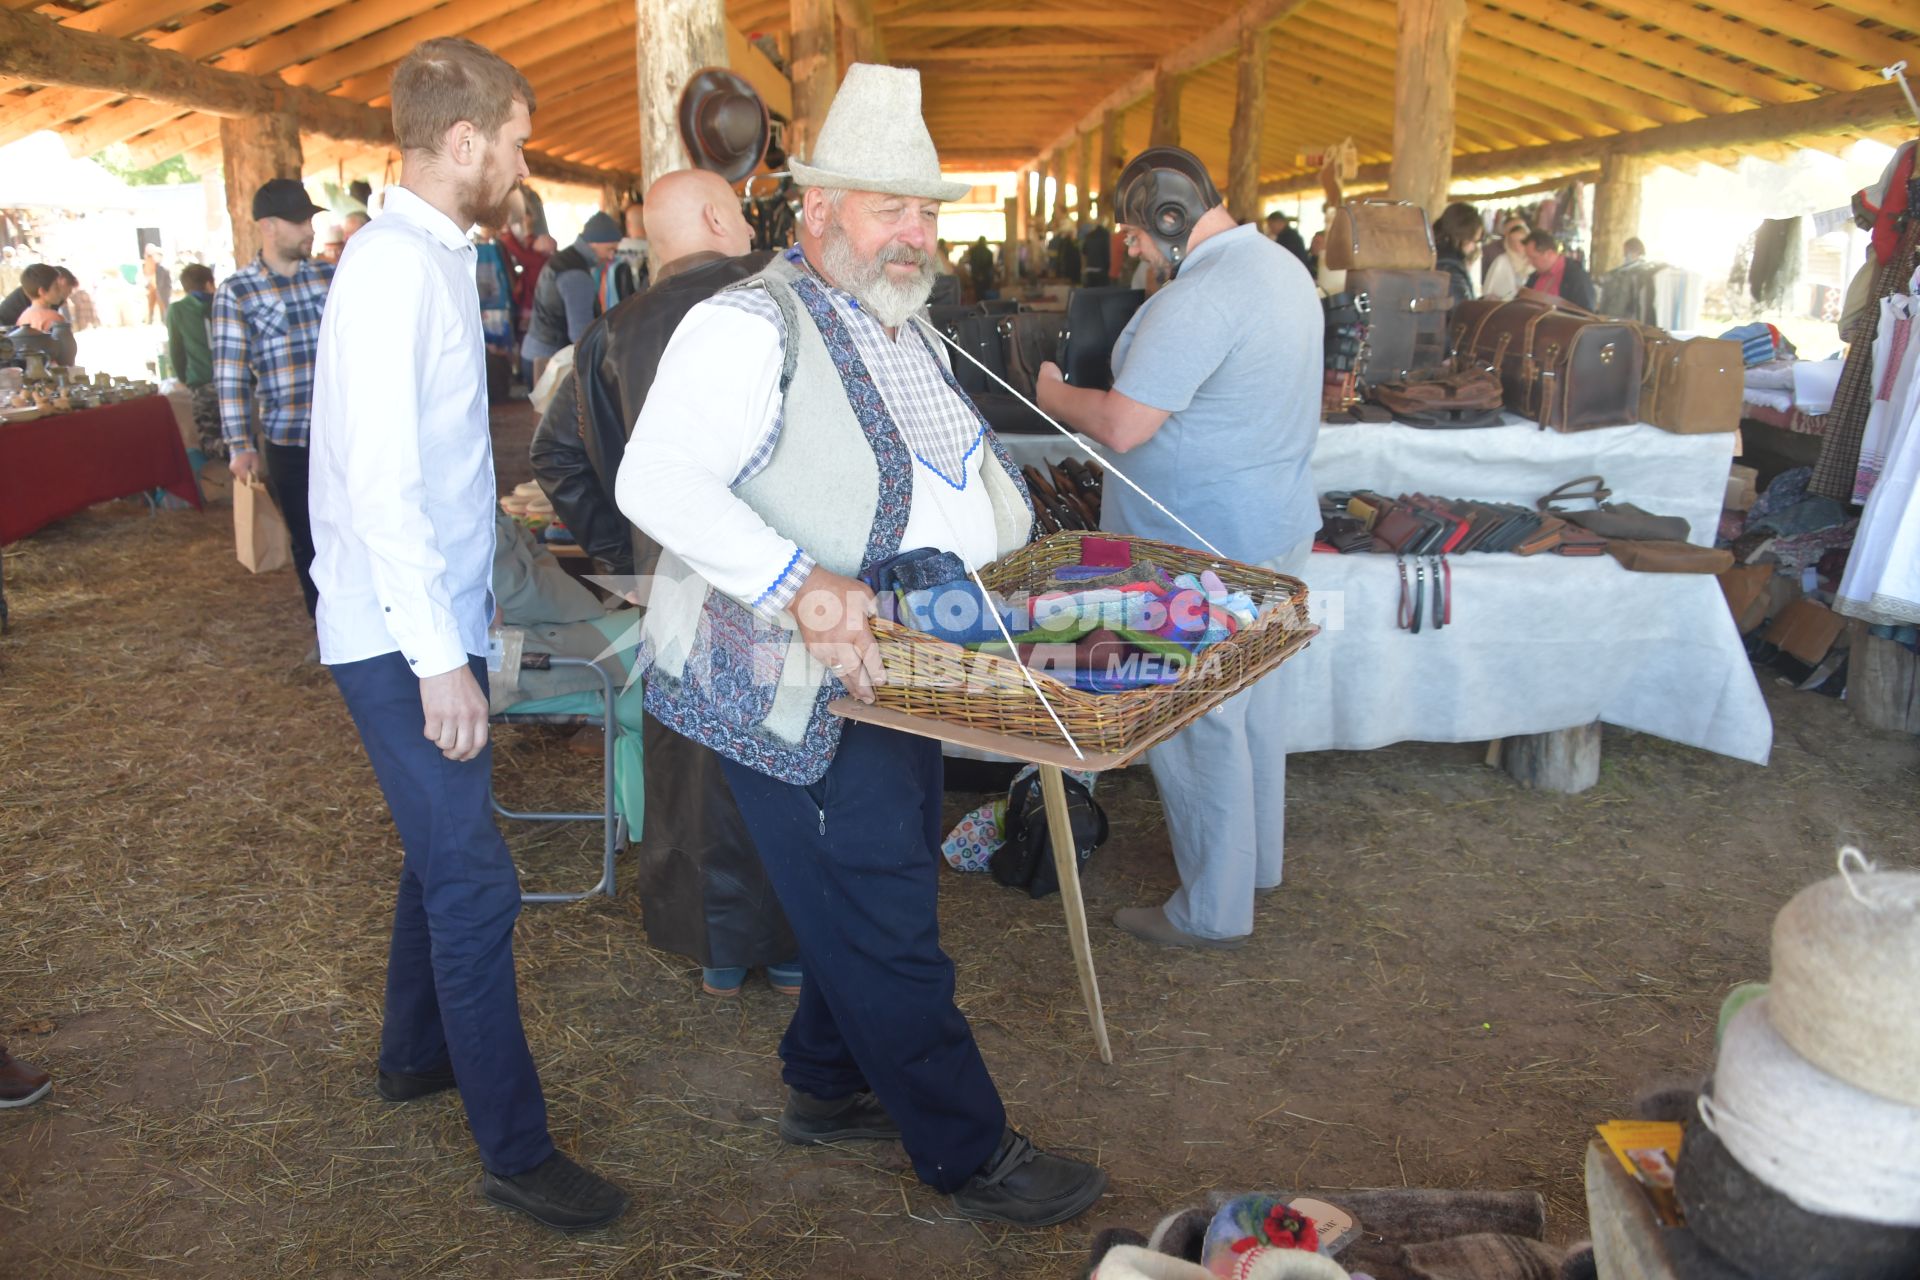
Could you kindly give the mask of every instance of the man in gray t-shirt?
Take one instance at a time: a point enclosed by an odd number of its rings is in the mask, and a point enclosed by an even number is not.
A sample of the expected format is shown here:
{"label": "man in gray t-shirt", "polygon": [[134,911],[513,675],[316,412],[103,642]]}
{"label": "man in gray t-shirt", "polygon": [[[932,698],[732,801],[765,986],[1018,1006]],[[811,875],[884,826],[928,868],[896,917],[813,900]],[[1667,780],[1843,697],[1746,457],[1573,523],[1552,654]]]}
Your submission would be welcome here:
{"label": "man in gray t-shirt", "polygon": [[[1037,385],[1040,408],[1097,441],[1167,513],[1121,484],[1106,486],[1102,527],[1188,546],[1208,544],[1229,558],[1300,576],[1320,520],[1309,465],[1318,430],[1322,368],[1322,319],[1314,284],[1299,260],[1251,226],[1237,226],[1196,157],[1177,148],[1152,148],[1130,163],[1118,186],[1120,234],[1132,254],[1176,274],[1138,310],[1114,346],[1112,391],[1068,386],[1054,365],[1044,365]],[[1279,682],[1271,676],[1147,754],[1167,816],[1182,887],[1163,907],[1122,909],[1115,924],[1145,940],[1175,946],[1232,947],[1252,931],[1253,895],[1280,884],[1283,856],[1285,755],[1279,741]]]}

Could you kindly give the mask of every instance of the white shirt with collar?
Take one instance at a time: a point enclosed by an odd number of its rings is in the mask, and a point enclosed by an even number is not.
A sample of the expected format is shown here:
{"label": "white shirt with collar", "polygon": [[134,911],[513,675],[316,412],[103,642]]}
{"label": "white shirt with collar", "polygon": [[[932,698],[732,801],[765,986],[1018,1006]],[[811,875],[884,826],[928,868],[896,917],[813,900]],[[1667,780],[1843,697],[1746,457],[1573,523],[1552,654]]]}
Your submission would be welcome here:
{"label": "white shirt with collar", "polygon": [[449,672],[485,651],[493,607],[491,593],[496,485],[492,458],[475,250],[461,227],[405,187],[389,187],[381,213],[351,239],[338,267],[322,321],[315,375],[310,462],[310,508],[316,555],[311,573],[320,595],[317,623],[321,661],[332,666],[400,651],[420,678]]}

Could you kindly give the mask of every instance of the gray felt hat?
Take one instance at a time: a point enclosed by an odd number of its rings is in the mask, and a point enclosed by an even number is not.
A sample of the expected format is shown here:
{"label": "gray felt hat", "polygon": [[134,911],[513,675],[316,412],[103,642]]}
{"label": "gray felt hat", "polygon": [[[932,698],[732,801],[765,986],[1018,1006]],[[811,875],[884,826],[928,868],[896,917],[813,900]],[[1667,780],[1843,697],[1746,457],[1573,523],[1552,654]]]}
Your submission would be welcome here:
{"label": "gray felt hat", "polygon": [[921,114],[921,84],[918,70],[862,63],[850,65],[812,149],[811,164],[789,163],[793,185],[866,191],[946,201],[959,199],[970,191],[969,184],[943,180],[935,147]]}

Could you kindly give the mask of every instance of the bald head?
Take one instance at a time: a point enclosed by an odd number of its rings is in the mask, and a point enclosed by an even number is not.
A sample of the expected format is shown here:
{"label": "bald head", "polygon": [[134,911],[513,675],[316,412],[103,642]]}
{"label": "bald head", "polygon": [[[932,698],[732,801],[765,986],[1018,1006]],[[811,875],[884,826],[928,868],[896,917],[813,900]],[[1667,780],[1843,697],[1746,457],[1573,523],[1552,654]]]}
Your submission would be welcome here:
{"label": "bald head", "polygon": [[705,170],[689,169],[663,174],[645,194],[642,207],[651,260],[663,266],[698,252],[716,252],[737,257],[751,248],[752,235],[733,190],[721,176]]}

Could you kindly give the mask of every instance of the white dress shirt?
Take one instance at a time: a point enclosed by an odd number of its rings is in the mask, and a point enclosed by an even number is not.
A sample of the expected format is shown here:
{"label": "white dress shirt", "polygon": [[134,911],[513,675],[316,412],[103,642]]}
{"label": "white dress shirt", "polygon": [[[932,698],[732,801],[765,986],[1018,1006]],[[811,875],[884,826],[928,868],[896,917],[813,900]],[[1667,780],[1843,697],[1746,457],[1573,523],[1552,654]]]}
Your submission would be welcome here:
{"label": "white dress shirt", "polygon": [[[812,562],[792,539],[773,528],[731,490],[758,470],[772,451],[782,404],[778,383],[783,361],[783,335],[769,317],[718,300],[697,304],[678,325],[660,362],[616,477],[616,500],[630,520],[681,558],[717,590],[770,613],[787,606]],[[971,566],[985,566],[996,554],[993,511],[980,478],[982,465],[995,465],[983,440],[960,441],[949,451],[960,459],[958,486],[914,450],[912,495],[901,550],[928,547],[953,551]],[[926,357],[905,358],[868,362],[875,385],[910,441],[917,395],[958,393],[912,387],[894,368],[909,369]],[[920,343],[910,320],[893,339],[836,292],[832,300],[859,344],[870,342]]]}
{"label": "white dress shirt", "polygon": [[320,595],[317,625],[321,662],[341,665],[399,650],[421,678],[452,671],[484,652],[493,607],[490,588],[496,485],[492,460],[475,249],[452,220],[404,187],[393,186],[378,216],[350,240],[337,269],[322,323],[315,376],[310,462],[310,509],[316,556],[311,572]]}

